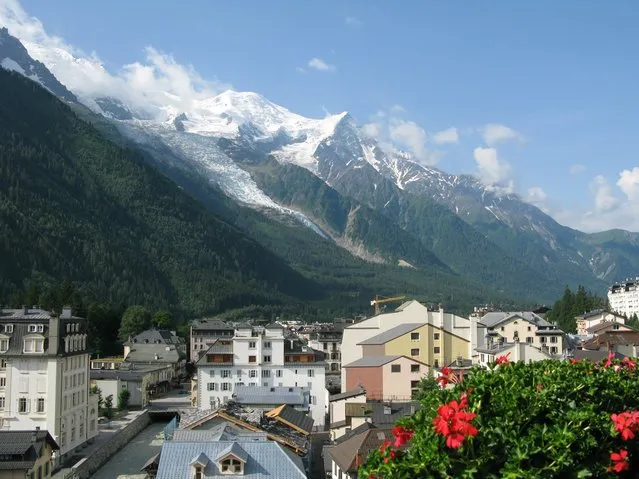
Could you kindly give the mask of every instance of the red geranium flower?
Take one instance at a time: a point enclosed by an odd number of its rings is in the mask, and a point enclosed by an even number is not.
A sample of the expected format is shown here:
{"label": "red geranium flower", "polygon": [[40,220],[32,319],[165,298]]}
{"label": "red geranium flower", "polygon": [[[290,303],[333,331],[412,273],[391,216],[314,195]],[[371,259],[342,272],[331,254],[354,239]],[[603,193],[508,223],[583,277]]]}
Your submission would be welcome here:
{"label": "red geranium flower", "polygon": [[580,362],[580,361],[573,358],[569,358],[570,365],[571,364],[575,364]]}
{"label": "red geranium flower", "polygon": [[508,359],[511,353],[510,352],[505,355],[504,355],[497,357],[495,362],[499,365],[503,364],[507,364],[511,361]]}
{"label": "red geranium flower", "polygon": [[636,368],[636,362],[635,362],[631,360],[627,357],[624,357],[622,361],[622,362],[628,369],[635,370]]}
{"label": "red geranium flower", "polygon": [[392,429],[392,433],[395,438],[394,447],[400,447],[407,443],[407,442],[411,440],[414,434],[412,430],[407,429],[402,426],[397,426]]}
{"label": "red geranium flower", "polygon": [[628,451],[622,448],[618,453],[612,452],[610,456],[612,462],[613,460],[613,465],[609,467],[609,471],[614,471],[619,473],[625,470],[629,470]]}
{"label": "red geranium flower", "polygon": [[386,449],[387,449],[391,446],[392,442],[386,439],[385,439],[379,449],[380,453],[384,453]]}
{"label": "red geranium flower", "polygon": [[433,420],[436,432],[446,438],[446,445],[451,448],[459,448],[467,437],[477,435],[478,431],[470,422],[476,417],[476,414],[466,411],[467,399],[465,395],[460,402],[452,401],[438,408],[438,415]]}
{"label": "red geranium flower", "polygon": [[604,364],[605,367],[610,367],[615,356],[614,352],[610,351],[612,352],[609,352],[608,357],[605,363]]}
{"label": "red geranium flower", "polygon": [[635,411],[631,411],[618,414],[613,414],[610,416],[616,430],[620,433],[623,440],[634,439],[639,427],[639,412]]}

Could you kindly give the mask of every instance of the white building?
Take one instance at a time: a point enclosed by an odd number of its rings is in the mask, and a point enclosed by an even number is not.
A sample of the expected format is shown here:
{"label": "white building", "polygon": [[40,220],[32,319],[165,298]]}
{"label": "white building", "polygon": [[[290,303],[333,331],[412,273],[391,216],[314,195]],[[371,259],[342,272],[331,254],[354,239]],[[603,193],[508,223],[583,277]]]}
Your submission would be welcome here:
{"label": "white building", "polygon": [[205,410],[214,408],[231,400],[236,386],[295,387],[307,388],[310,392],[310,413],[316,426],[323,426],[325,422],[325,365],[323,361],[323,355],[302,344],[298,339],[286,339],[281,325],[271,324],[259,331],[249,325],[236,326],[234,336],[228,339],[217,339],[196,363],[197,393],[196,402],[198,409]]}
{"label": "white building", "polygon": [[71,308],[65,308],[59,317],[44,310],[24,308],[0,311],[0,430],[47,430],[60,447],[54,461],[77,448],[97,434],[97,395],[89,394],[89,355],[87,349],[87,338],[82,319],[71,315]]}
{"label": "white building", "polygon": [[478,348],[479,358],[478,364],[483,367],[487,367],[501,356],[506,357],[509,361],[514,362],[522,361],[526,363],[537,362],[554,358],[547,351],[536,347],[529,343],[523,342],[516,343],[504,343],[500,345],[494,345],[488,348]]}
{"label": "white building", "polygon": [[[625,318],[621,315],[601,310],[594,310],[575,317],[577,334],[584,336],[592,334],[591,329],[604,323],[614,323],[618,325],[625,325]],[[623,328],[626,330],[631,330],[631,328]],[[618,327],[612,329],[620,329]]]}
{"label": "white building", "polygon": [[[348,326],[344,329],[341,347],[341,361],[342,367],[361,359],[364,355],[362,343],[366,340],[404,324],[429,325],[435,328],[445,336],[452,336],[467,342],[465,358],[471,358],[475,347],[483,346],[484,336],[477,329],[477,322],[451,313],[445,313],[441,306],[437,311],[428,308],[417,301],[412,300],[402,304],[394,311],[373,316]],[[453,361],[457,357],[448,357],[445,352],[439,360],[439,364],[447,364]],[[342,373],[341,382],[342,391],[347,391],[346,378]],[[410,354],[409,350],[398,354]]]}
{"label": "white building", "polygon": [[639,315],[639,277],[633,279],[629,279],[624,282],[614,284],[609,288],[608,295],[608,300],[612,311],[624,315],[629,318],[635,314]]}

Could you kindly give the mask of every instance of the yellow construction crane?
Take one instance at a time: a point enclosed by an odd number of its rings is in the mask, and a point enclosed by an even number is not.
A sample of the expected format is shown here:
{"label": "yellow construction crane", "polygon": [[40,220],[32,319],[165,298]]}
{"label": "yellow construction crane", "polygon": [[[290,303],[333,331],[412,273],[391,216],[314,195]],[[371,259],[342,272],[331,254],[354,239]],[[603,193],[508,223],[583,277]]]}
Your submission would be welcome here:
{"label": "yellow construction crane", "polygon": [[374,299],[370,301],[371,306],[374,306],[376,316],[378,313],[379,315],[381,310],[380,305],[386,303],[395,301],[399,301],[405,299],[405,296],[389,297],[388,298],[377,295],[376,295]]}

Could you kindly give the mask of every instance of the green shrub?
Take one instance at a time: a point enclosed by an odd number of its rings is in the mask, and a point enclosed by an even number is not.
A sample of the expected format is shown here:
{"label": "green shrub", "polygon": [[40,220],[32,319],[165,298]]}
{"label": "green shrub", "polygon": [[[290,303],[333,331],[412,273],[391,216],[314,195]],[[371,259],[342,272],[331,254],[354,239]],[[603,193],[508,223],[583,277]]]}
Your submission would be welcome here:
{"label": "green shrub", "polygon": [[483,478],[509,478],[513,479],[634,477],[639,468],[639,442],[633,436],[639,433],[639,408],[639,376],[633,361],[607,361],[599,363],[550,360],[526,364],[522,362],[510,363],[501,357],[500,365],[494,364],[487,370],[475,368],[459,382],[431,392],[422,398],[422,408],[413,416],[399,422],[400,427],[394,429],[395,440],[393,444],[386,443],[377,451],[373,452],[359,472],[359,478]]}

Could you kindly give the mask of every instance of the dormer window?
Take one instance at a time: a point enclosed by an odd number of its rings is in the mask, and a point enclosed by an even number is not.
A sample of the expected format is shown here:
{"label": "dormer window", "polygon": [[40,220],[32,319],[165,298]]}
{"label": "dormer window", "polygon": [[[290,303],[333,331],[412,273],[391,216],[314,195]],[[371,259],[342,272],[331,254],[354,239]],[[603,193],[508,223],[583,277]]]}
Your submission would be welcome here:
{"label": "dormer window", "polygon": [[204,470],[203,466],[199,465],[195,465],[197,466],[194,466],[194,474],[193,478],[196,479],[203,479],[204,477]]}
{"label": "dormer window", "polygon": [[9,347],[9,338],[3,338],[0,338],[0,353],[4,353],[8,351]]}
{"label": "dormer window", "polygon": [[221,461],[221,472],[227,474],[242,474],[243,470],[243,463],[239,460],[231,457]]}
{"label": "dormer window", "polygon": [[42,324],[38,324],[37,327],[37,332],[42,333],[44,332],[44,325]]}
{"label": "dormer window", "polygon": [[33,324],[29,324],[31,325],[28,325],[28,331],[29,333],[33,333],[37,332],[37,325]]}
{"label": "dormer window", "polygon": [[13,333],[13,324],[8,324],[4,326],[4,332],[7,333]]}

